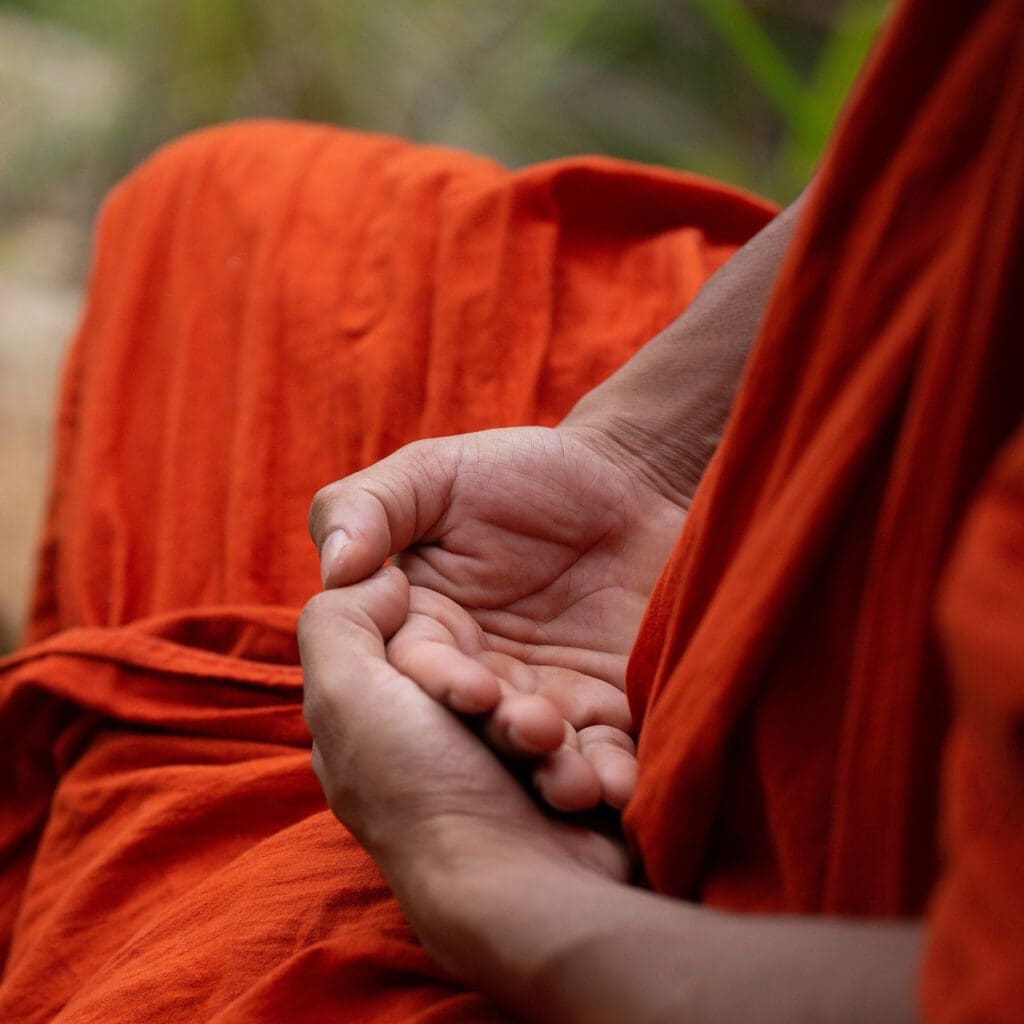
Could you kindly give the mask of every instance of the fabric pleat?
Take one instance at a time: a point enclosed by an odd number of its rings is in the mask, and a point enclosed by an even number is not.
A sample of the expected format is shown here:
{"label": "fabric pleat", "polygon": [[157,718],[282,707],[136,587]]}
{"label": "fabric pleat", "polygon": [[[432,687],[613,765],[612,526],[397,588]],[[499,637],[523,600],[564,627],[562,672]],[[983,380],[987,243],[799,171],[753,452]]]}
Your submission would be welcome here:
{"label": "fabric pleat", "polygon": [[770,204],[696,178],[594,158],[556,162],[515,173],[468,154],[318,126],[255,122],[204,131],[165,148],[114,190],[100,217],[88,302],[65,370],[53,488],[26,645],[0,665],[0,779],[0,876],[0,947],[8,951],[0,992],[0,1020],[31,1022],[451,1021],[503,1019],[482,996],[451,985],[420,949],[375,867],[328,811],[310,767],[295,635],[297,611],[319,588],[317,558],[306,531],[307,508],[316,490],[418,438],[518,423],[552,423],[686,306],[708,275],[775,214]]}

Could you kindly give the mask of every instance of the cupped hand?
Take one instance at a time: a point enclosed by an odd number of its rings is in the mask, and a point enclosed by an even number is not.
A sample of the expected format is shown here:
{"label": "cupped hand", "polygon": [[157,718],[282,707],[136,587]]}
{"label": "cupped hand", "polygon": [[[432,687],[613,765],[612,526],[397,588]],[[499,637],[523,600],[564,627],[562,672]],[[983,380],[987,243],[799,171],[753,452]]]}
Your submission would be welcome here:
{"label": "cupped hand", "polygon": [[648,595],[683,521],[683,509],[651,486],[609,447],[592,445],[585,434],[565,428],[512,428],[415,443],[361,472],[323,489],[313,501],[309,527],[320,552],[325,587],[332,588],[365,579],[391,554],[413,586],[408,618],[387,646],[392,664],[455,713],[482,716],[484,737],[505,756],[536,759],[535,783],[550,804],[565,811],[592,806],[600,799],[621,807],[632,788],[630,717],[624,693],[626,663]]}
{"label": "cupped hand", "polygon": [[635,745],[631,739],[629,713],[621,692],[606,682],[564,667],[532,662],[509,652],[510,646],[490,637],[467,611],[434,590],[414,586],[407,619],[387,646],[388,661],[441,703],[456,711],[479,717],[482,736],[494,750],[513,760],[529,758],[538,762],[531,776],[534,788],[549,805],[563,812],[588,808],[602,801],[618,809],[626,804],[636,781]]}
{"label": "cupped hand", "polygon": [[622,843],[580,824],[545,816],[472,729],[386,660],[385,645],[404,626],[410,609],[410,586],[401,571],[387,566],[361,582],[319,594],[302,611],[298,632],[304,679],[304,713],[314,740],[312,763],[333,812],[371,854],[401,895],[424,861],[455,856],[474,861],[487,848],[486,862],[512,852],[519,860],[529,851],[545,860],[569,861],[605,877],[624,881],[629,865]]}

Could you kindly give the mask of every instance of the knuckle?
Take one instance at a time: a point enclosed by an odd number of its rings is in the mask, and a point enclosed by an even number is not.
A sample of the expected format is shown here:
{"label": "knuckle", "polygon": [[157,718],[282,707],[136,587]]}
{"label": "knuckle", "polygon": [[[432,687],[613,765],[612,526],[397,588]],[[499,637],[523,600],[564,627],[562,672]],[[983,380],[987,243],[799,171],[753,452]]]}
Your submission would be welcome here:
{"label": "knuckle", "polygon": [[622,753],[635,756],[636,750],[635,743],[628,733],[621,729],[611,725],[601,724],[588,726],[580,731],[580,737],[584,746],[596,751]]}
{"label": "knuckle", "polygon": [[319,543],[327,533],[332,510],[336,507],[339,501],[339,495],[343,488],[343,482],[335,481],[320,488],[313,497],[308,514],[307,521],[309,532],[314,541]]}
{"label": "knuckle", "polygon": [[308,685],[304,686],[303,692],[302,713],[307,726],[315,740],[318,736],[323,716],[321,695],[317,689]]}
{"label": "knuckle", "polygon": [[420,478],[432,475],[437,469],[445,447],[445,439],[428,438],[409,442],[395,452],[393,456],[393,469],[404,477]]}
{"label": "knuckle", "polygon": [[331,616],[326,594],[318,594],[309,600],[300,613],[297,625],[297,636],[300,659],[303,669],[303,690],[304,712],[308,724],[313,728],[323,695],[324,682],[321,678],[323,661],[322,650],[324,639],[329,636],[329,624],[337,618]]}
{"label": "knuckle", "polygon": [[311,769],[323,788],[324,785],[324,765],[322,756],[318,744],[314,741],[311,751],[310,763]]}
{"label": "knuckle", "polygon": [[300,644],[315,635],[328,613],[328,598],[329,592],[319,592],[308,600],[299,615],[297,625],[297,632]]}
{"label": "knuckle", "polygon": [[340,738],[338,732],[339,724],[343,719],[343,714],[335,692],[331,686],[311,678],[307,672],[304,682],[302,701],[302,714],[307,727],[315,743],[331,749],[337,746]]}

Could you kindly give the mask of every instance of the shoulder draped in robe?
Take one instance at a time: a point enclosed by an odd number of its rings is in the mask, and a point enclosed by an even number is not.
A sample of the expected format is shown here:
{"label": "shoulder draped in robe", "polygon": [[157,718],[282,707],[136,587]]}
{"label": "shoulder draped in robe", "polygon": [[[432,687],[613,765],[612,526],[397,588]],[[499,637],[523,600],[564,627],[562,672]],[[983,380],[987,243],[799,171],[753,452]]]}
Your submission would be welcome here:
{"label": "shoulder draped in robe", "polygon": [[[0,1019],[24,1022],[351,1020],[478,1021],[503,1018],[483,997],[450,984],[420,950],[372,863],[330,815],[310,769],[294,637],[296,611],[319,584],[304,514],[314,490],[418,437],[517,423],[551,423],[684,308],[708,276],[773,214],[750,196],[683,175],[591,157],[511,173],[476,157],[320,127],[251,122],[198,134],[162,150],[113,192],[100,220],[88,301],[64,374],[52,495],[26,646],[0,664],[0,806]],[[931,1020],[1021,1017],[1024,724],[1024,462],[1020,343],[1022,35],[1019,2],[931,5],[914,0],[891,23],[845,116],[778,284],[727,435],[651,604],[630,669],[630,699],[641,728],[641,782],[625,823],[648,880],[657,890],[734,909],[930,917],[924,1003]]]}

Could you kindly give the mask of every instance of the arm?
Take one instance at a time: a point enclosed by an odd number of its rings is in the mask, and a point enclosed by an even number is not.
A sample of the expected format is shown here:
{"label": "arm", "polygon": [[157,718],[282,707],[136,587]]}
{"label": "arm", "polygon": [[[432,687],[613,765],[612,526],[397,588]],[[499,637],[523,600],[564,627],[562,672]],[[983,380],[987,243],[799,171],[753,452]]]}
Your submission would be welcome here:
{"label": "arm", "polygon": [[479,835],[475,841],[463,831],[435,837],[433,849],[418,848],[416,862],[394,867],[390,874],[406,912],[429,952],[453,975],[532,1021],[566,1024],[679,1021],[691,1024],[789,1024],[793,1021],[881,1023],[915,1020],[915,981],[921,937],[919,925],[769,915],[758,917],[725,913],[651,894],[550,857],[523,856],[523,850]]}
{"label": "arm", "polygon": [[581,399],[561,425],[582,432],[590,442],[616,459],[626,458],[643,478],[668,497],[688,504],[721,437],[748,354],[761,323],[771,288],[808,194],[807,190],[742,248],[705,285],[687,310],[609,379]]}
{"label": "arm", "polygon": [[332,809],[377,861],[428,951],[450,974],[531,1020],[559,1022],[680,1021],[709,1024],[756,1021],[885,1022],[911,1020],[920,930],[915,926],[775,916],[738,916],[658,896],[626,885],[627,865],[622,847],[602,834],[543,813],[476,735],[385,660],[385,644],[403,630],[411,593],[404,574],[389,568],[356,585],[317,596],[303,614],[299,635],[306,682],[306,716],[316,741],[313,762]]}

